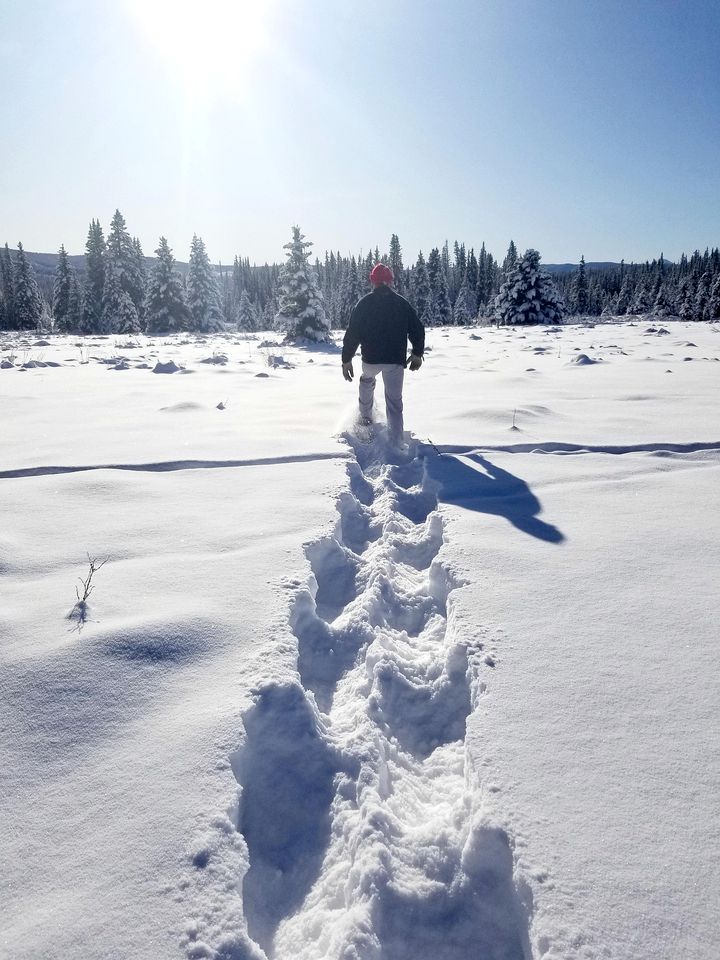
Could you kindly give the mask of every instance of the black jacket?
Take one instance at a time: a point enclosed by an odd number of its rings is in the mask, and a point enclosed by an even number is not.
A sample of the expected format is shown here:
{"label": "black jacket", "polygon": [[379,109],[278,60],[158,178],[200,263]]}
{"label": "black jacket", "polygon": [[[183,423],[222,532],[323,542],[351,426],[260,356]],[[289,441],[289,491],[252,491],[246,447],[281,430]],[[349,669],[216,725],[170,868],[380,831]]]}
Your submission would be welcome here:
{"label": "black jacket", "polygon": [[368,363],[378,364],[382,363],[406,365],[408,337],[412,346],[412,353],[423,356],[425,334],[423,326],[411,304],[386,285],[380,285],[362,298],[353,309],[343,343],[342,363],[350,362],[360,345],[363,360]]}

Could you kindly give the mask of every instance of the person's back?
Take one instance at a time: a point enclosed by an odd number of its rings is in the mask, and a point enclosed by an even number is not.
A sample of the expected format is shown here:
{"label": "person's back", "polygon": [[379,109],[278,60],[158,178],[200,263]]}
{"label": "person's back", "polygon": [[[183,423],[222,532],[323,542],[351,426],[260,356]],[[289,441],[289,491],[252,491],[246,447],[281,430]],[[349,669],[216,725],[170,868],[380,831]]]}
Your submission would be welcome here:
{"label": "person's back", "polygon": [[[354,375],[352,359],[360,346],[364,373],[360,376],[359,405],[361,421],[371,423],[375,381],[378,374],[382,374],[384,382],[388,427],[391,442],[402,446],[403,430],[403,411],[402,390],[405,366],[409,364],[411,370],[417,370],[421,366],[424,349],[424,328],[411,304],[389,287],[394,278],[391,270],[383,264],[377,264],[369,276],[374,290],[358,302],[352,312],[343,343],[342,358],[343,376],[350,382]],[[408,362],[407,353],[408,339],[412,346],[412,353]]]}
{"label": "person's back", "polygon": [[415,311],[407,301],[385,284],[379,284],[356,304],[345,336],[342,359],[344,363],[352,358],[359,345],[364,362],[373,364],[384,363],[406,365],[408,340],[412,342],[413,354],[422,356],[424,348],[424,331]]}

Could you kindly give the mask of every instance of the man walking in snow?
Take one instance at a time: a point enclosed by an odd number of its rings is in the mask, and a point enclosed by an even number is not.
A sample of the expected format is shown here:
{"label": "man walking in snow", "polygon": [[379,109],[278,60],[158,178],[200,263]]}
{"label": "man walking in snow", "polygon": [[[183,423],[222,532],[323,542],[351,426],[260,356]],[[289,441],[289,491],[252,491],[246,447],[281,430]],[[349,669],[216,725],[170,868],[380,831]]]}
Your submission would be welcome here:
{"label": "man walking in snow", "polygon": [[[392,269],[379,262],[371,271],[369,279],[374,289],[359,301],[353,309],[343,343],[342,356],[343,377],[351,382],[354,375],[352,360],[360,345],[363,371],[359,381],[359,403],[361,422],[368,424],[372,423],[372,411],[376,377],[382,373],[384,385],[389,439],[397,447],[403,441],[403,403],[402,394],[405,366],[416,372],[422,364],[425,332],[414,308],[391,288],[394,279]],[[408,338],[412,348],[411,356],[407,358]]]}

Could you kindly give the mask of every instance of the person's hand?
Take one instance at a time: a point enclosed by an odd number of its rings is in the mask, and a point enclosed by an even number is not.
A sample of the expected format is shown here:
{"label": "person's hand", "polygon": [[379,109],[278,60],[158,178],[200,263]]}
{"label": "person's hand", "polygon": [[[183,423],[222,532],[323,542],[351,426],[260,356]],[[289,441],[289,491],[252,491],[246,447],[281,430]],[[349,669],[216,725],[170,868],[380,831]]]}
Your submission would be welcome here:
{"label": "person's hand", "polygon": [[408,366],[411,371],[417,371],[421,366],[423,362],[423,357],[413,354],[412,352],[408,360]]}
{"label": "person's hand", "polygon": [[343,376],[346,381],[351,382],[354,376],[354,372],[353,368],[352,361],[350,361],[342,364],[342,368]]}

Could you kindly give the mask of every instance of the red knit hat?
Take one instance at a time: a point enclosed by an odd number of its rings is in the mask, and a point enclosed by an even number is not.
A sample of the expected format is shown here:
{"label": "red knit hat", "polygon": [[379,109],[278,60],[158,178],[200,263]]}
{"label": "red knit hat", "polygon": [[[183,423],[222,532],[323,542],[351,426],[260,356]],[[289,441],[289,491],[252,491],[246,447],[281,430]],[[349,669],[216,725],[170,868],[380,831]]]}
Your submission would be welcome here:
{"label": "red knit hat", "polygon": [[392,271],[389,267],[382,263],[378,263],[373,268],[370,274],[370,281],[373,286],[377,286],[383,284],[391,285],[394,282],[394,276]]}

